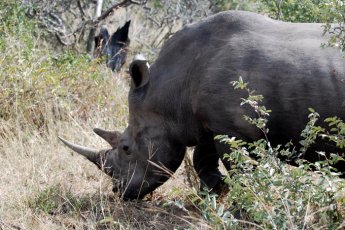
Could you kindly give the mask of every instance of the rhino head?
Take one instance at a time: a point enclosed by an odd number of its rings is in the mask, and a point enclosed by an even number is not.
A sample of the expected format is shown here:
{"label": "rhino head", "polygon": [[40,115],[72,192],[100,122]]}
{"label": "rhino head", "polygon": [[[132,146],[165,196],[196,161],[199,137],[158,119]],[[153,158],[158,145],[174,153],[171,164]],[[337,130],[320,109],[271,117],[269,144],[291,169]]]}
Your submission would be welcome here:
{"label": "rhino head", "polygon": [[105,56],[107,60],[107,66],[114,71],[119,71],[126,61],[130,40],[128,36],[129,30],[130,25],[131,21],[127,21],[123,27],[120,27],[111,35],[111,37],[106,27],[101,27],[99,35],[95,37],[95,48],[94,57]]}
{"label": "rhino head", "polygon": [[130,72],[132,79],[131,89],[129,95],[129,125],[123,133],[103,130],[94,128],[94,132],[100,136],[111,145],[111,149],[99,151],[74,144],[61,138],[59,139],[70,148],[82,155],[95,164],[104,172],[113,178],[113,192],[119,192],[120,196],[125,199],[141,199],[147,194],[151,192],[167,180],[182,162],[185,151],[185,146],[178,143],[171,136],[165,120],[157,110],[157,108],[153,109],[150,104],[146,101],[145,96],[149,79],[149,67],[146,60],[134,60],[130,67]]}

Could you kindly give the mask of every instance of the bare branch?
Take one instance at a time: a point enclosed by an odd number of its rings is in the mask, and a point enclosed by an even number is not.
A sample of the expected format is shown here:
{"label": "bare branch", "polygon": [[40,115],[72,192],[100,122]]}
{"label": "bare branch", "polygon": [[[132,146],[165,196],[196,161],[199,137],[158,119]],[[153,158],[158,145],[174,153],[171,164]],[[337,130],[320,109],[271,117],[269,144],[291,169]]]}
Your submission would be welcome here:
{"label": "bare branch", "polygon": [[142,5],[143,5],[147,3],[147,0],[142,1],[138,1],[130,0],[131,4]]}
{"label": "bare branch", "polygon": [[157,27],[161,27],[163,23],[161,21],[160,23],[155,19],[150,16],[148,16],[148,19],[154,23]]}
{"label": "bare branch", "polygon": [[124,0],[124,1],[115,4],[110,7],[100,16],[93,22],[96,24],[97,24],[101,21],[108,17],[113,11],[121,7],[126,7],[132,4],[139,5],[143,5],[147,3],[147,0],[141,1],[128,0]]}
{"label": "bare branch", "polygon": [[77,3],[78,8],[83,18],[84,18],[86,14],[84,10],[80,1],[81,0],[78,0]]}
{"label": "bare branch", "polygon": [[[114,4],[110,7],[102,14],[101,9],[102,11],[103,0],[92,0],[92,6],[94,3],[96,8],[95,15],[91,16],[89,12],[91,7],[91,4],[86,6],[83,0],[70,1],[60,0],[41,1],[37,0],[25,0],[23,4],[25,4],[27,9],[27,15],[37,18],[40,23],[51,33],[56,37],[59,43],[66,46],[70,46],[79,43],[85,33],[85,30],[90,30],[91,36],[90,35],[87,43],[92,44],[95,32],[100,22],[108,17],[114,10],[131,5],[145,5],[149,0],[122,0],[119,2]],[[76,19],[76,23],[74,20],[71,26],[67,25],[65,20],[69,20],[72,18]],[[62,16],[62,15],[66,14],[74,16],[66,18]],[[74,26],[77,22],[78,24]]]}
{"label": "bare branch", "polygon": [[63,42],[62,36],[56,33],[55,35],[59,43],[65,46],[70,46],[74,44],[76,42],[72,42],[68,43],[64,41]]}

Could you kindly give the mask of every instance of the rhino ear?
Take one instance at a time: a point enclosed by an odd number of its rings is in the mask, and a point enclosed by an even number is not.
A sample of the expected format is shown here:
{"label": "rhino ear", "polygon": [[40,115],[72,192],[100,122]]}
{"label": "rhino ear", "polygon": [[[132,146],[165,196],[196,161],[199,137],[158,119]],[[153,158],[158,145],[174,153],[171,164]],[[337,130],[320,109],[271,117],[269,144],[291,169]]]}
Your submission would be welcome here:
{"label": "rhino ear", "polygon": [[98,128],[94,128],[93,131],[98,135],[104,139],[106,141],[114,148],[116,148],[117,147],[119,142],[120,132],[114,131],[109,131]]}
{"label": "rhino ear", "polygon": [[133,85],[135,88],[139,88],[143,86],[148,83],[149,79],[149,76],[150,72],[148,62],[141,56],[137,57],[136,57],[131,64],[129,68],[129,72],[131,76]]}
{"label": "rhino ear", "polygon": [[100,38],[106,40],[104,41],[108,42],[110,35],[106,27],[102,27],[100,30],[100,35],[99,33]]}

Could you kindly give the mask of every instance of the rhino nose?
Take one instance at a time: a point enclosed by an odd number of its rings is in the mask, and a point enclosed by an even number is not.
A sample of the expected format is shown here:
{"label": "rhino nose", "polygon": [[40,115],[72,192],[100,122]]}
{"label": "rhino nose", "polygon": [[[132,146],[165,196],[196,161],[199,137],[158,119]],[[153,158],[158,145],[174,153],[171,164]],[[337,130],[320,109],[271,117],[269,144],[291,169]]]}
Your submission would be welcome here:
{"label": "rhino nose", "polygon": [[119,151],[128,155],[130,154],[130,149],[129,144],[125,142],[121,142],[118,149],[119,149]]}

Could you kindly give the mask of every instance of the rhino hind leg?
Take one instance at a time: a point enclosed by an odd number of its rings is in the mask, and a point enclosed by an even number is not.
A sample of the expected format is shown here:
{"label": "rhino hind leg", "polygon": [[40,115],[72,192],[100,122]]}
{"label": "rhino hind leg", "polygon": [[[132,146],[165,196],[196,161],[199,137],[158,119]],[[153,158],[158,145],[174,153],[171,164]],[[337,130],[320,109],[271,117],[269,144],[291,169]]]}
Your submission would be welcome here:
{"label": "rhino hind leg", "polygon": [[213,141],[206,144],[201,144],[196,146],[194,150],[193,160],[193,164],[196,171],[200,179],[201,183],[201,188],[211,189],[217,193],[221,193],[227,187],[223,179],[224,177],[219,170],[219,156],[214,145]]}

